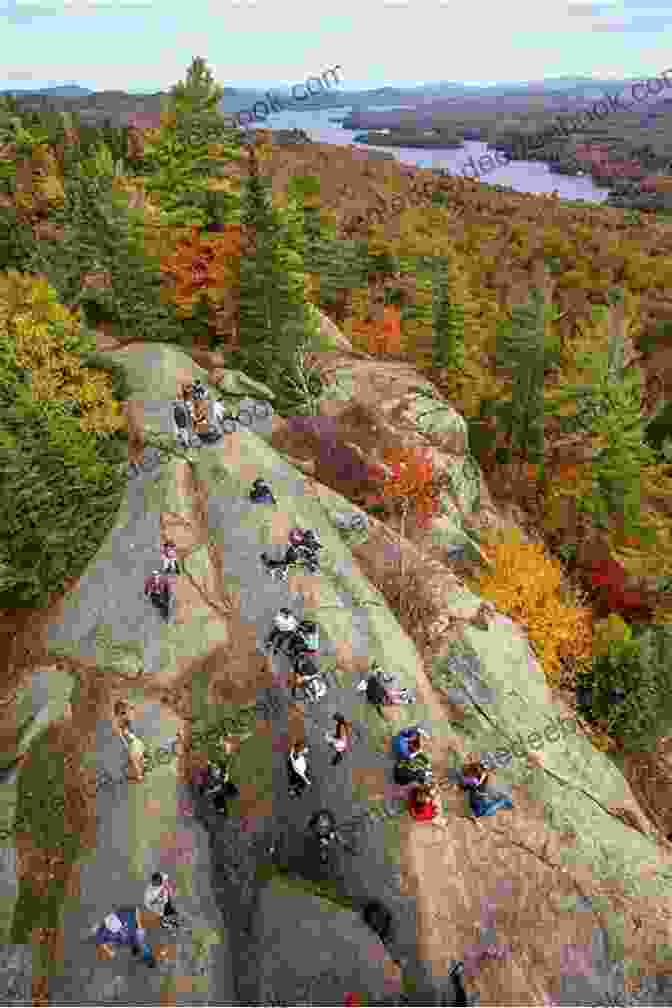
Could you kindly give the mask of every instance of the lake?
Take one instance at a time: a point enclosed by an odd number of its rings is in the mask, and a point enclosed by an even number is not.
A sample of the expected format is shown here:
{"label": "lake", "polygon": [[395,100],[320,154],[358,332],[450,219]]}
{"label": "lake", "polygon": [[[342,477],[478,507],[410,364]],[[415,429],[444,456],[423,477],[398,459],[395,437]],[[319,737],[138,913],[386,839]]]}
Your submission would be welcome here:
{"label": "lake", "polygon": [[[489,151],[485,142],[467,140],[461,148],[421,150],[414,148],[388,147],[353,143],[352,138],[360,130],[347,130],[337,123],[330,122],[330,117],[344,117],[351,111],[349,106],[313,110],[287,109],[271,115],[262,123],[254,124],[258,127],[266,126],[271,129],[302,129],[313,141],[344,146],[352,145],[364,149],[388,151],[401,163],[424,168],[449,170],[453,174],[463,174],[465,163],[473,156],[477,166],[479,158],[487,154],[494,159],[494,151]],[[607,199],[609,188],[597,188],[590,175],[576,177],[553,173],[547,164],[535,161],[516,161],[495,169],[481,176],[481,181],[510,187],[520,192],[535,194],[551,193],[557,189],[559,198],[600,203]],[[466,170],[473,173],[471,166],[467,165]],[[389,106],[396,109],[402,106]]]}

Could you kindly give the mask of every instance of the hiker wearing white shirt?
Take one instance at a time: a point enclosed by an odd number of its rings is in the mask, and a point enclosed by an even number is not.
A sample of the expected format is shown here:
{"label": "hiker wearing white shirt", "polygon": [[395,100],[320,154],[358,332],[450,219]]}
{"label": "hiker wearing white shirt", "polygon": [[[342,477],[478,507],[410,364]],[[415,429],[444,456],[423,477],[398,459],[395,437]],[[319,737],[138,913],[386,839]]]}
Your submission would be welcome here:
{"label": "hiker wearing white shirt", "polygon": [[151,882],[145,890],[144,903],[146,909],[162,917],[161,925],[165,927],[174,927],[177,914],[171,898],[174,894],[174,886],[169,880],[166,873],[154,872],[151,878]]}
{"label": "hiker wearing white shirt", "polygon": [[288,759],[288,766],[290,786],[290,797],[297,797],[301,795],[306,788],[311,786],[311,781],[308,774],[307,757],[308,749],[302,742],[294,742],[290,748]]}

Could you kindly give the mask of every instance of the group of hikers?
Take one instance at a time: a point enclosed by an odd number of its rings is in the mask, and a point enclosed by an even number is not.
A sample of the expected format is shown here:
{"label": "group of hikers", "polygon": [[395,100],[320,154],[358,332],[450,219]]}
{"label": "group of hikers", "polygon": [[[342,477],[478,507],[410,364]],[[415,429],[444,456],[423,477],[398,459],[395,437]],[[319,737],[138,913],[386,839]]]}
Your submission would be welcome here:
{"label": "group of hikers", "polygon": [[[427,737],[427,733],[417,725],[403,730],[393,738],[393,750],[396,760],[394,771],[395,782],[401,785],[414,785],[408,800],[408,811],[416,821],[430,821],[436,818],[440,809],[440,799],[438,789],[433,779],[431,761],[423,749],[423,738]],[[480,762],[469,762],[464,765],[458,775],[459,784],[468,796],[472,815],[476,818],[493,815],[501,809],[513,809],[513,804],[509,795],[497,793],[491,790],[490,781],[491,772]]]}
{"label": "group of hikers", "polygon": [[100,958],[112,959],[116,956],[115,946],[130,946],[134,956],[138,956],[151,968],[155,968],[157,964],[151,945],[146,941],[145,911],[154,916],[162,928],[175,932],[180,927],[180,919],[173,902],[175,895],[175,886],[166,873],[156,871],[151,874],[151,880],[145,890],[143,910],[133,907],[119,908],[106,915],[102,924],[96,926],[94,930],[94,940],[99,949]]}

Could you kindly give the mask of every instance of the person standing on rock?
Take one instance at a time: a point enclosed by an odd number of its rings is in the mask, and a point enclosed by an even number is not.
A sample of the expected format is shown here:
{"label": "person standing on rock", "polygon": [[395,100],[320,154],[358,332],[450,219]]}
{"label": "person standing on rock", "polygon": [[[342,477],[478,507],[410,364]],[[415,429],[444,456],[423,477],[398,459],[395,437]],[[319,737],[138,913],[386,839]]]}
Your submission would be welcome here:
{"label": "person standing on rock", "polygon": [[331,762],[332,766],[336,765],[342,761],[346,752],[351,747],[352,729],[352,725],[340,714],[334,714],[334,719],[336,726],[334,733],[327,733],[325,739],[336,752]]}
{"label": "person standing on rock", "polygon": [[310,787],[312,783],[308,774],[307,757],[308,749],[303,742],[294,742],[290,748],[288,759],[288,766],[290,789],[290,797],[299,797],[305,789]]}
{"label": "person standing on rock", "polygon": [[154,872],[151,877],[151,881],[145,890],[144,899],[144,907],[161,918],[161,926],[168,928],[174,928],[178,925],[176,919],[178,915],[172,901],[175,895],[175,885],[170,882],[167,874],[159,872]]}

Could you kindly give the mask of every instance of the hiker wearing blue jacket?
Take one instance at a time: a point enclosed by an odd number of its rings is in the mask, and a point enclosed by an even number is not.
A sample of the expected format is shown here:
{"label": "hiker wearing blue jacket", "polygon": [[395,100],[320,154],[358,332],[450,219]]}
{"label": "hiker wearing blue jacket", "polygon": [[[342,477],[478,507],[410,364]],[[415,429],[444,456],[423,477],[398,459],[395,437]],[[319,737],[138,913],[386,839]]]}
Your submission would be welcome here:
{"label": "hiker wearing blue jacket", "polygon": [[489,787],[489,775],[487,769],[480,763],[471,763],[464,766],[461,773],[461,786],[468,794],[472,813],[476,819],[485,816],[491,816],[501,809],[509,810],[513,808],[513,803],[509,795],[493,793]]}
{"label": "hiker wearing blue jacket", "polygon": [[412,759],[419,749],[422,743],[422,738],[428,736],[428,733],[416,725],[402,730],[399,734],[394,737],[392,744],[394,753],[398,760],[403,760]]}
{"label": "hiker wearing blue jacket", "polygon": [[114,945],[131,945],[133,955],[141,955],[144,962],[152,969],[157,965],[150,945],[145,940],[145,930],[138,925],[136,908],[124,908],[111,913],[106,916],[103,923],[96,930],[94,939],[97,945],[108,946],[108,952],[114,957]]}

